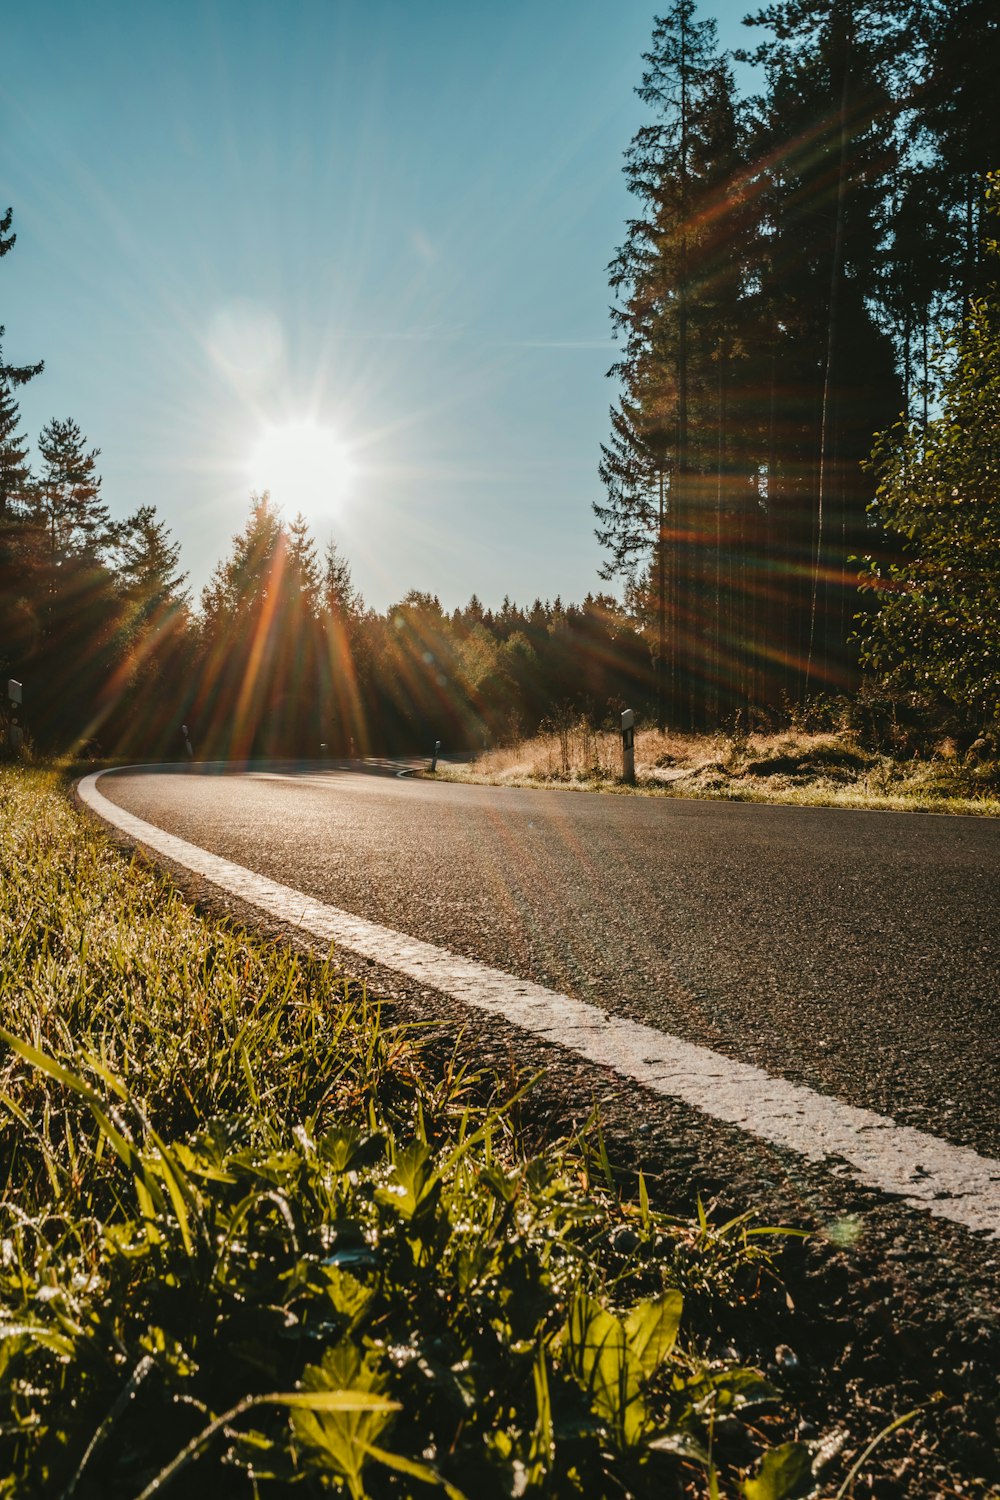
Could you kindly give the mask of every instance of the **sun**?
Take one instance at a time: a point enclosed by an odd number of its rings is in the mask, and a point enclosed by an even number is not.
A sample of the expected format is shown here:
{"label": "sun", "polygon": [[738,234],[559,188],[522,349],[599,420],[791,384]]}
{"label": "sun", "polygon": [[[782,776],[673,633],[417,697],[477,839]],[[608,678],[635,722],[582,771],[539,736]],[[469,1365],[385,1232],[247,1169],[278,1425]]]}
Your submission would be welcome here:
{"label": "sun", "polygon": [[247,467],[253,489],[258,492],[267,490],[276,503],[288,510],[320,510],[338,506],[348,492],[354,471],[349,451],[334,430],[310,418],[266,427],[261,432],[251,454]]}

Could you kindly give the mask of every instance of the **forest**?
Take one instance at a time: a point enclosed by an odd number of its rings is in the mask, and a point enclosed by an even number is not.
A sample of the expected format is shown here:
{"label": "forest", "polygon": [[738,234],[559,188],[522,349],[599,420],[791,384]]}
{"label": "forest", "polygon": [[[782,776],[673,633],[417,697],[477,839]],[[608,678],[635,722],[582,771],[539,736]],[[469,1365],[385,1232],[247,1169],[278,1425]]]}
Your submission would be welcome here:
{"label": "forest", "polygon": [[[72,418],[50,420],[32,448],[22,429],[17,393],[44,365],[0,361],[0,677],[24,684],[23,722],[33,744],[45,752],[98,744],[103,754],[180,755],[186,727],[197,757],[385,753],[473,747],[518,737],[573,713],[601,723],[628,704],[647,722],[690,731],[845,704],[973,738],[1000,723],[1000,180],[1000,117],[992,94],[1000,60],[1000,21],[993,0],[779,0],[747,18],[747,46],[731,56],[719,49],[716,23],[689,0],[675,0],[654,23],[638,86],[645,121],[625,150],[624,169],[634,209],[608,267],[618,354],[610,373],[611,408],[593,517],[610,588],[571,605],[558,599],[454,609],[415,588],[382,614],[364,606],[336,543],[318,544],[301,516],[284,517],[265,494],[252,495],[245,524],[195,602],[166,522],[147,504],[118,519],[103,496],[98,450]],[[0,216],[0,258],[15,247],[14,213]],[[21,349],[31,329],[14,328]]]}

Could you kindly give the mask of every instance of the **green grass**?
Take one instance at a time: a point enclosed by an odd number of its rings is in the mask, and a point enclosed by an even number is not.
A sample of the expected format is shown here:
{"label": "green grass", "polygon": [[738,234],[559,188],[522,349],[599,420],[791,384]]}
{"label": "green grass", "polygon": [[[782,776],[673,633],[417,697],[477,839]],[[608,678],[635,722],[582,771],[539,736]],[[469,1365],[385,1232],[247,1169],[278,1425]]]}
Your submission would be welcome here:
{"label": "green grass", "polygon": [[197,913],[146,865],[127,861],[75,811],[54,775],[6,767],[0,779],[0,1496],[115,1496],[300,1494],[497,1496],[744,1495],[756,1500],[806,1493],[824,1448],[792,1441],[795,1420],[778,1391],[738,1355],[747,1308],[780,1295],[772,1259],[782,1239],[743,1216],[725,1225],[677,1220],[651,1207],[645,1184],[623,1197],[597,1130],[531,1156],[514,1126],[523,1101],[516,1086],[469,1073],[433,1032],[398,1027],[328,960],[303,956]]}

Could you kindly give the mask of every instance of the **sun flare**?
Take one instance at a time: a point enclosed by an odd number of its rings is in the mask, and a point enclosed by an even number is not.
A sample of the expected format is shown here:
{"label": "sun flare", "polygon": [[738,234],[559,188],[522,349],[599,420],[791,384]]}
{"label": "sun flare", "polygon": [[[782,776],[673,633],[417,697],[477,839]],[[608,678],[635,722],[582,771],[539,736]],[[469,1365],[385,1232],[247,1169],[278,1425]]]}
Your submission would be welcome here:
{"label": "sun flare", "polygon": [[254,446],[247,466],[253,490],[259,492],[267,489],[276,503],[290,510],[313,510],[330,508],[340,504],[349,489],[354,470],[348,450],[337,434],[330,428],[309,418],[264,428]]}

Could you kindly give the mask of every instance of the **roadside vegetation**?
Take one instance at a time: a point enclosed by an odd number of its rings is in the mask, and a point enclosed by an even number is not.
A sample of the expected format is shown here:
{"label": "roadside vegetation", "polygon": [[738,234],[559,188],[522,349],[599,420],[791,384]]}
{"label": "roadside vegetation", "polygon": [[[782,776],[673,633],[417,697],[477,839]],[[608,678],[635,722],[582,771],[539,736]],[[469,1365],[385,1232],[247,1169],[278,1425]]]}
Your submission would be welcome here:
{"label": "roadside vegetation", "polygon": [[155,872],[122,856],[76,812],[52,772],[0,767],[0,1016],[0,1495],[135,1496],[164,1493],[269,1494],[421,1495],[745,1495],[751,1500],[807,1493],[845,1453],[845,1443],[795,1442],[796,1417],[777,1388],[739,1354],[748,1311],[783,1297],[775,1268],[783,1237],[745,1217],[723,1226],[669,1218],[652,1205],[642,1178],[620,1192],[597,1129],[532,1156],[519,1133],[520,1086],[468,1073],[435,1033],[397,1026],[330,961],[301,955],[196,912]]}
{"label": "roadside vegetation", "polygon": [[[738,725],[727,732],[690,734],[639,728],[635,734],[636,793],[803,805],[1000,815],[1000,751],[985,737],[963,752],[953,737],[941,736],[923,750],[907,754],[866,744],[852,729],[818,730],[798,727],[749,733]],[[586,717],[568,716],[547,724],[537,736],[483,751],[467,764],[438,762],[438,777],[513,786],[564,785],[582,789],[631,792],[622,779],[621,735],[614,727],[595,728]]]}

